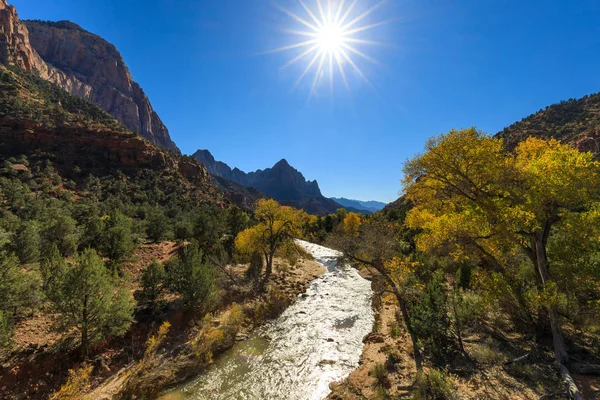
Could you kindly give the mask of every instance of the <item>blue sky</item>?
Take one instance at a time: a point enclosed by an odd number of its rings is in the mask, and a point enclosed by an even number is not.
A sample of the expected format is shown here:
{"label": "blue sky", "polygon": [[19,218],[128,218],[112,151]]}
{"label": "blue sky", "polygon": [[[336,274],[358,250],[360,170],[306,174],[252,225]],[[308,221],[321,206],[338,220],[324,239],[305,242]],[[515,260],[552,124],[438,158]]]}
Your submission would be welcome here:
{"label": "blue sky", "polygon": [[[269,0],[10,0],[23,19],[70,20],[110,41],[121,51],[135,79],[141,84],[181,150],[187,154],[207,147],[218,159],[247,171],[271,166],[283,157],[310,179],[317,179],[325,196],[391,201],[398,197],[403,162],[421,150],[427,137],[455,128],[475,126],[492,134],[551,103],[600,91],[600,1],[590,0],[389,0],[364,20],[367,24],[394,18],[390,23],[365,32],[364,38],[386,42],[384,46],[363,46],[359,48],[382,64],[378,66],[356,56],[357,63],[375,87],[368,87],[357,74],[349,74],[350,94],[337,78],[332,95],[326,82],[317,86],[316,94],[309,99],[312,76],[308,76],[294,91],[294,84],[306,65],[300,62],[284,70],[279,69],[298,52],[263,54],[267,51],[299,41],[284,29],[298,29],[300,25],[275,8]],[[295,0],[273,0],[299,14],[303,11]],[[360,0],[357,13],[377,2]]]}

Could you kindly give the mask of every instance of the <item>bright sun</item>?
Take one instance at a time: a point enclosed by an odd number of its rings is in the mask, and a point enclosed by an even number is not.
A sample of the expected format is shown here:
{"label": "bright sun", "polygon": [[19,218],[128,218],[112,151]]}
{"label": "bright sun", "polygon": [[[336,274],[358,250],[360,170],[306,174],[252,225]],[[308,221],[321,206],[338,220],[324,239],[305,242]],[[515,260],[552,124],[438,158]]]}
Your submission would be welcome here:
{"label": "bright sun", "polygon": [[286,30],[286,32],[296,35],[299,39],[296,43],[276,49],[270,52],[300,50],[298,54],[281,68],[286,68],[300,61],[306,61],[307,65],[296,82],[296,87],[314,69],[314,75],[310,95],[314,94],[317,85],[323,76],[328,75],[331,89],[333,91],[334,76],[338,72],[345,86],[350,90],[346,70],[348,66],[359,76],[370,85],[369,81],[353,58],[357,56],[370,62],[378,64],[376,60],[367,55],[357,48],[361,45],[382,44],[376,41],[368,40],[360,36],[367,31],[390,22],[389,20],[371,23],[366,23],[366,18],[381,6],[385,0],[378,3],[355,16],[358,0],[313,0],[313,8],[309,7],[303,0],[297,0],[307,16],[300,16],[276,4],[276,7],[300,24],[304,30]]}
{"label": "bright sun", "polygon": [[317,33],[318,44],[322,51],[327,52],[332,52],[336,54],[340,51],[344,42],[344,32],[341,26],[337,24],[329,23],[319,29]]}

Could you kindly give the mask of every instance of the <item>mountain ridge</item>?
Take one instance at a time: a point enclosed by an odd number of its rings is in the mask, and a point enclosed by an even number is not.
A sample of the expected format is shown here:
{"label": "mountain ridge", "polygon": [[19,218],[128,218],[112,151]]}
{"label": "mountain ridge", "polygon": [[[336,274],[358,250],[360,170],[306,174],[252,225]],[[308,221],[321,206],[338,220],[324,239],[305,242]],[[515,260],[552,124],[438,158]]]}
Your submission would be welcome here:
{"label": "mountain ridge", "polygon": [[387,204],[382,202],[372,200],[368,201],[364,201],[352,199],[348,199],[343,197],[339,198],[333,197],[331,199],[345,207],[350,207],[358,210],[365,211],[370,213],[374,213],[382,210]]}
{"label": "mountain ridge", "polygon": [[310,213],[323,215],[336,212],[342,205],[322,195],[317,181],[306,180],[302,173],[290,165],[288,161],[284,158],[277,162],[273,167],[246,173],[238,168],[232,168],[224,162],[215,160],[213,155],[207,150],[199,150],[191,156],[201,162],[212,175],[229,180],[246,187],[256,188],[268,196],[272,197],[284,204],[304,209]]}
{"label": "mountain ridge", "polygon": [[98,35],[87,31],[80,26],[70,21],[51,21],[25,20],[21,22],[29,32],[29,41],[32,48],[50,68],[60,71],[60,74],[50,75],[46,78],[74,95],[90,101],[100,106],[120,121],[128,128],[160,146],[179,153],[179,149],[170,137],[169,131],[153,108],[149,99],[139,84],[134,81],[123,57],[116,47]]}
{"label": "mountain ridge", "polygon": [[495,137],[503,139],[507,148],[512,149],[521,141],[529,137],[554,138],[570,144],[582,151],[592,151],[597,157],[600,153],[600,93],[595,93],[576,99],[571,99],[550,105],[543,109],[526,117],[519,121],[512,124],[496,134]]}
{"label": "mountain ridge", "polygon": [[179,149],[171,139],[168,131],[152,107],[148,98],[140,86],[134,81],[121,55],[115,47],[99,36],[86,31],[78,25],[69,21],[50,22],[34,21],[21,21],[15,7],[8,4],[6,0],[0,0],[0,63],[19,67],[59,86],[73,95],[95,103],[123,123],[126,127],[162,147],[179,153]]}

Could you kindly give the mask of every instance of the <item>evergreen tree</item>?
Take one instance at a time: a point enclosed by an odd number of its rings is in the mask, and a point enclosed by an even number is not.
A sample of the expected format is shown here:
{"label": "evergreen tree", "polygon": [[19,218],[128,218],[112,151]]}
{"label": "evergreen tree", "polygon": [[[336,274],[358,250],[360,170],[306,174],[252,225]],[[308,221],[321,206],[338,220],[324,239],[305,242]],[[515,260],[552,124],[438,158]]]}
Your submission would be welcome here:
{"label": "evergreen tree", "polygon": [[135,247],[132,237],[132,224],[130,219],[117,210],[106,220],[106,226],[102,235],[101,246],[102,254],[110,259],[110,266],[114,268],[119,266],[131,253]]}
{"label": "evergreen tree", "polygon": [[102,339],[108,334],[117,335],[124,335],[131,324],[134,304],[126,290],[117,287],[107,269],[95,250],[87,248],[76,260],[72,265],[68,267],[61,279],[56,284],[52,299],[55,309],[60,315],[63,326],[67,329],[75,328],[80,333],[82,355],[87,358],[90,344]]}
{"label": "evergreen tree", "polygon": [[36,221],[25,221],[16,233],[14,239],[14,250],[22,264],[28,264],[37,262],[39,260],[41,253],[41,239],[39,225]]}
{"label": "evergreen tree", "polygon": [[169,218],[167,218],[161,210],[155,210],[151,212],[146,222],[146,234],[149,239],[155,243],[158,243],[166,239],[169,233],[170,227],[170,223]]}
{"label": "evergreen tree", "polygon": [[197,243],[194,242],[184,248],[181,255],[176,257],[168,262],[167,267],[167,271],[170,290],[181,295],[185,307],[190,308],[208,308],[210,305],[216,292],[216,276],[214,268],[205,259],[203,251],[199,248]]}
{"label": "evergreen tree", "polygon": [[158,311],[161,297],[165,289],[166,273],[163,265],[155,259],[148,265],[144,271],[141,278],[142,288],[142,296],[144,302],[150,310],[154,313]]}

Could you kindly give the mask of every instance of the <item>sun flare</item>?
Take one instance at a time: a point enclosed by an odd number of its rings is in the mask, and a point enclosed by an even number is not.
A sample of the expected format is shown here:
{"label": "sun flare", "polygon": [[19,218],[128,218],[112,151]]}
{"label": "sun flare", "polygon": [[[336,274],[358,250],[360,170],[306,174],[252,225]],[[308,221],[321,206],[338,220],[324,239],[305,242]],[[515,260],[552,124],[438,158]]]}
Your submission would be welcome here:
{"label": "sun flare", "polygon": [[341,26],[337,24],[329,23],[319,29],[317,33],[318,44],[322,52],[331,52],[337,54],[341,49],[344,42],[344,32]]}
{"label": "sun flare", "polygon": [[363,35],[368,31],[386,24],[391,21],[367,22],[369,16],[383,4],[385,0],[378,3],[362,12],[357,12],[359,0],[313,0],[312,8],[304,0],[297,0],[304,12],[299,15],[275,3],[276,7],[300,25],[301,29],[288,29],[284,31],[294,35],[298,40],[294,43],[274,50],[270,52],[295,51],[299,53],[281,68],[285,69],[299,62],[306,62],[306,66],[297,81],[294,87],[298,86],[310,72],[314,74],[311,87],[310,96],[314,94],[319,83],[328,76],[331,90],[333,91],[335,77],[339,75],[346,88],[350,91],[349,78],[349,72],[353,72],[372,87],[371,83],[354,58],[359,58],[379,65],[378,61],[361,51],[359,46],[370,45],[380,45],[380,42],[366,39]]}

